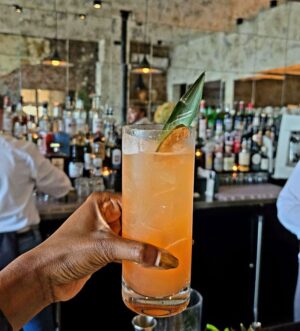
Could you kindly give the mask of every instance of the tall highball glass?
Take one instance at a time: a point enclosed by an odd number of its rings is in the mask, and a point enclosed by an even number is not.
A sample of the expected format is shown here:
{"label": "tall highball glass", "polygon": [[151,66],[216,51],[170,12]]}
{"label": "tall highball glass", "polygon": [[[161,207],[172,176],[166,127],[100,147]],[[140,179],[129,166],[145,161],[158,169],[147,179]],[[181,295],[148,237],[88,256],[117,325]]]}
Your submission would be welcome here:
{"label": "tall highball glass", "polygon": [[179,264],[177,268],[168,270],[150,269],[129,261],[124,261],[122,269],[122,294],[124,303],[132,310],[140,314],[148,315],[156,317],[164,317],[174,315],[185,309],[189,302],[190,290],[192,239],[193,193],[194,163],[194,145],[195,139],[193,130],[191,130],[189,136],[174,143],[168,152],[156,152],[163,133],[162,127],[153,125],[135,125],[123,127],[123,154],[122,231],[123,237],[149,243],[165,249],[178,258]]}

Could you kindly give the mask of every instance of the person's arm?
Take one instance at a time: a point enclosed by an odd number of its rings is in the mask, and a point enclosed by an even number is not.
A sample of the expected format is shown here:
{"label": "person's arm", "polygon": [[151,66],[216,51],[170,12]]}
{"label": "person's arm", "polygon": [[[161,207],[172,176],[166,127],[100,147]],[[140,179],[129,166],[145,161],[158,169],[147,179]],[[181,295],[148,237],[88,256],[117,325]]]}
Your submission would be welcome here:
{"label": "person's arm", "polygon": [[72,189],[71,183],[67,175],[62,171],[53,165],[52,166],[51,162],[42,155],[40,153],[35,147],[30,149],[31,160],[32,176],[36,183],[38,191],[45,193],[57,198],[63,197],[65,195]]}
{"label": "person's arm", "polygon": [[300,240],[300,163],[299,161],[295,168],[281,192],[278,198],[277,203],[278,217],[283,226],[296,235]]}
{"label": "person's arm", "polygon": [[119,236],[121,228],[120,220],[121,216],[121,202],[119,196],[106,193],[93,193],[79,209],[72,214],[54,234],[41,244],[32,250],[20,256],[0,272],[0,309],[7,318],[14,330],[18,330],[37,313],[50,303],[68,300],[78,293],[92,274],[112,261],[130,260],[139,263],[147,267],[153,267],[165,269],[176,268],[179,261],[172,255],[165,251],[148,244],[126,239]]}

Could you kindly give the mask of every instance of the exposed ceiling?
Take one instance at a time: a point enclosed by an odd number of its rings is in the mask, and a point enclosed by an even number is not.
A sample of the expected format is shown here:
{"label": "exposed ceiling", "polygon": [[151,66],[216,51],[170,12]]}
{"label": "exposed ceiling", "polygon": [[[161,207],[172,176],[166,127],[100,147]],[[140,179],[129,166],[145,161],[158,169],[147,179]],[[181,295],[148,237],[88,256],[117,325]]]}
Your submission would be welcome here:
{"label": "exposed ceiling", "polygon": [[[136,30],[143,30],[146,20],[146,7],[148,3],[148,22],[147,26],[150,34],[152,29],[158,36],[160,30],[172,31],[172,34],[168,33],[169,39],[174,39],[173,42],[188,35],[196,35],[203,32],[230,31],[234,30],[236,26],[236,19],[240,17],[246,19],[254,18],[260,11],[270,7],[270,0],[104,0],[102,8],[99,10],[94,9],[92,5],[93,1],[89,0],[56,0],[57,11],[63,14],[73,15],[74,16],[83,13],[87,15],[87,21],[93,18],[93,20],[97,19],[102,30],[105,25],[110,26],[112,17],[120,17],[120,10],[126,10],[131,11],[130,21],[136,24]],[[17,4],[23,7],[24,11],[23,15],[27,15],[27,22],[32,15],[32,25],[36,19],[37,13],[40,12],[41,16],[47,25],[47,21],[43,18],[53,14],[55,0],[0,0],[0,17],[2,12],[7,16],[9,13],[8,8],[13,11],[12,6]],[[278,5],[286,2],[286,0],[278,0]],[[180,31],[177,38],[176,31]],[[23,34],[28,34],[27,29]],[[61,15],[60,20],[65,18]]]}

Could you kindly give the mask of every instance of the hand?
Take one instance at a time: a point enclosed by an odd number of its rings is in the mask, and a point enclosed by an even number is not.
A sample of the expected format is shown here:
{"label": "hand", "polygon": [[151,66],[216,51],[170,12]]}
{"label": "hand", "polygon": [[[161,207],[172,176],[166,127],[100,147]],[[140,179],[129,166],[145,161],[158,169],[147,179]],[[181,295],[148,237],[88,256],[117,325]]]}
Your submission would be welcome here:
{"label": "hand", "polygon": [[160,255],[158,249],[151,245],[128,240],[120,237],[121,227],[121,200],[120,196],[108,193],[94,193],[87,200],[52,236],[39,246],[40,254],[47,256],[46,263],[42,271],[43,275],[46,275],[47,283],[51,287],[52,301],[59,301],[68,300],[78,293],[88,279],[94,272],[103,267],[110,262],[125,260],[131,260],[146,266],[154,266],[160,256],[160,267],[167,268],[176,267],[178,263],[177,259],[164,251]]}
{"label": "hand", "polygon": [[121,198],[117,195],[106,193],[94,193],[87,199],[85,203],[70,216],[57,231],[41,244],[32,250],[22,255],[14,261],[0,273],[0,307],[15,327],[20,327],[40,310],[52,302],[68,300],[78,293],[92,274],[110,262],[125,260],[130,260],[142,264],[147,267],[154,267],[166,269],[178,267],[178,260],[166,251],[145,243],[129,240],[118,236],[121,230]]}

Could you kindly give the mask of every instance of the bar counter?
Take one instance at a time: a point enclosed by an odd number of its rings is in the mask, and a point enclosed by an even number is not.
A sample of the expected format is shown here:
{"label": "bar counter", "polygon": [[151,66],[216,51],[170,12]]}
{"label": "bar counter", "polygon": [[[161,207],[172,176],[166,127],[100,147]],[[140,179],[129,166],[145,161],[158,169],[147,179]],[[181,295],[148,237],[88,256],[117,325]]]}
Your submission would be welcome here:
{"label": "bar counter", "polygon": [[[194,203],[194,210],[199,210],[221,208],[226,208],[248,206],[263,206],[275,203],[281,188],[280,186],[269,184],[254,184],[252,185],[235,185],[221,186],[218,192],[214,198],[206,197],[198,197],[195,194]],[[67,218],[81,205],[84,200],[73,197],[70,199],[65,199],[58,201],[44,201],[38,200],[37,205],[39,212],[42,221],[47,220],[47,221],[54,220],[63,220]]]}

